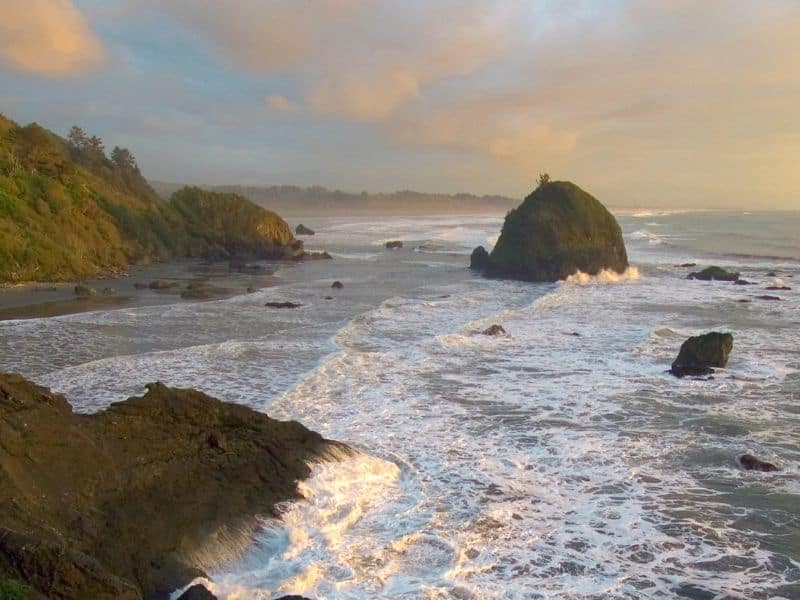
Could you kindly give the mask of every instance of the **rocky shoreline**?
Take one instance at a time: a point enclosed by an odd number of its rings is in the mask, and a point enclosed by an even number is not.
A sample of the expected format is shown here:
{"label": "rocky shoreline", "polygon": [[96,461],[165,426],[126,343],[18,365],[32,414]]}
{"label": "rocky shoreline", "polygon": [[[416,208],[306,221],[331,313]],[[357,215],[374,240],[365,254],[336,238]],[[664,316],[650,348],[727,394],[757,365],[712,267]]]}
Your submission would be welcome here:
{"label": "rocky shoreline", "polygon": [[282,422],[240,405],[219,401],[198,391],[172,388],[160,383],[149,384],[145,395],[116,403],[104,411],[90,415],[75,414],[65,398],[14,374],[0,374],[0,579],[19,580],[32,588],[35,597],[162,599],[218,563],[231,558],[229,548],[246,546],[260,516],[276,516],[275,504],[299,497],[297,483],[311,474],[310,464],[350,454],[348,446],[325,439],[296,422]]}

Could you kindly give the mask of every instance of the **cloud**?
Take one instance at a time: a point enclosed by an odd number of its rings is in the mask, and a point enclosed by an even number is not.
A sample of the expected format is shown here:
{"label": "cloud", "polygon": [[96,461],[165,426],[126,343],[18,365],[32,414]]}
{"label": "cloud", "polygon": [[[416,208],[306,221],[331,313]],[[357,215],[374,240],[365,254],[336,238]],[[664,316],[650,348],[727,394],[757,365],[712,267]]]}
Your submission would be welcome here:
{"label": "cloud", "polygon": [[294,112],[298,109],[289,99],[282,95],[277,94],[274,94],[266,96],[265,101],[268,107],[272,109],[284,112]]}
{"label": "cloud", "polygon": [[50,77],[68,76],[86,72],[97,68],[105,61],[105,53],[101,43],[91,30],[85,17],[71,0],[32,0],[12,1],[0,3],[0,61],[15,70]]}

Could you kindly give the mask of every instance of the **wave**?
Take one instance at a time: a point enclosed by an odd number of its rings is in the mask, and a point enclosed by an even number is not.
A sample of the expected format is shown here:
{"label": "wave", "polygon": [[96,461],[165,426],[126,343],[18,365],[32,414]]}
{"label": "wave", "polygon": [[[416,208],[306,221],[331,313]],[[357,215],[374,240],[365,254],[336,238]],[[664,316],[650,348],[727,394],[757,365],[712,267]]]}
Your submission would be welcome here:
{"label": "wave", "polygon": [[567,277],[566,283],[583,285],[592,284],[605,284],[625,282],[636,281],[640,279],[640,273],[638,268],[634,266],[630,266],[622,273],[617,273],[616,271],[605,269],[594,275],[588,274],[578,271],[574,274]]}
{"label": "wave", "polygon": [[650,244],[655,245],[659,245],[665,242],[664,237],[658,234],[652,232],[646,229],[642,229],[634,232],[630,234],[630,238],[647,240]]}

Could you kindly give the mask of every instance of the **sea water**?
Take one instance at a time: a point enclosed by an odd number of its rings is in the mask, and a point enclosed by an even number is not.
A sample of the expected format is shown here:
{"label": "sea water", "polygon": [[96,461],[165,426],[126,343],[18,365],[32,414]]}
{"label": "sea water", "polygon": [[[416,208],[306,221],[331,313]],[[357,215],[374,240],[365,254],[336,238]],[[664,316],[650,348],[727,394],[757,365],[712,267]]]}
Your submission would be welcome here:
{"label": "sea water", "polygon": [[[299,484],[304,500],[283,505],[281,520],[266,520],[251,546],[207,567],[210,587],[223,599],[259,599],[297,592],[318,599],[415,598],[800,598],[800,213],[644,212],[619,213],[632,266],[624,275],[575,276],[562,283],[542,284],[482,279],[466,269],[473,246],[495,244],[503,216],[396,217],[304,219],[317,233],[306,246],[331,251],[335,260],[279,265],[276,287],[220,301],[169,304],[0,323],[0,371],[18,371],[67,395],[78,411],[90,412],[143,391],[143,384],[152,380],[193,388],[285,418],[291,418],[360,450],[354,458],[314,466],[312,478]],[[711,330],[730,331],[735,339],[730,363],[710,380],[677,379],[666,373],[684,338]],[[754,286],[686,280],[688,262],[735,269]],[[736,457],[748,451],[782,466],[778,473],[746,472],[737,467]],[[267,299],[301,302],[300,309],[265,309]],[[497,322],[509,335],[489,338],[479,332]],[[403,249],[385,250],[385,240],[403,240]],[[344,283],[342,291],[329,288],[334,279]],[[767,291],[768,286],[789,286],[791,290]]]}

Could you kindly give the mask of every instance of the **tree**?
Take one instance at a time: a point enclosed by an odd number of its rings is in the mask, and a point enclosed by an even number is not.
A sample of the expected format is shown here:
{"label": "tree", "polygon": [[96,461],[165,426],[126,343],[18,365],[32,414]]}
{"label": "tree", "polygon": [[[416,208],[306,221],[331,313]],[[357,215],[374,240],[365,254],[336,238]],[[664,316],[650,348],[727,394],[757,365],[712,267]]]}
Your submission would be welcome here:
{"label": "tree", "polygon": [[111,153],[111,159],[115,166],[124,171],[138,171],[138,167],[135,158],[131,152],[126,148],[115,146]]}
{"label": "tree", "polygon": [[550,177],[548,173],[544,172],[540,174],[538,180],[538,186],[541,187],[549,183],[550,181]]}
{"label": "tree", "polygon": [[104,143],[101,138],[95,135],[91,137],[88,141],[88,149],[92,154],[105,156],[105,148]]}
{"label": "tree", "polygon": [[72,149],[78,152],[83,152],[86,150],[88,143],[88,139],[84,131],[78,125],[73,125],[68,134],[68,141],[71,148]]}

